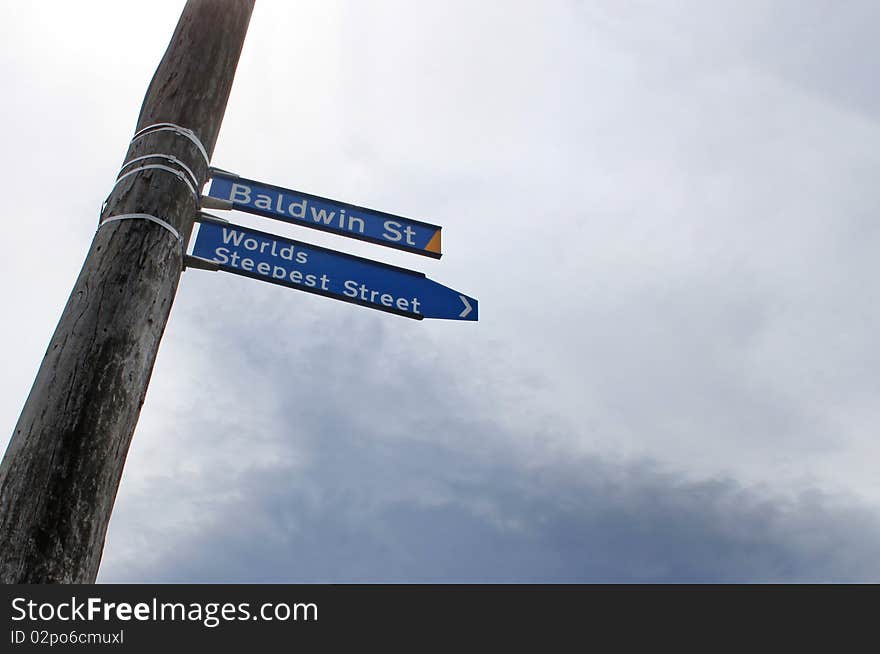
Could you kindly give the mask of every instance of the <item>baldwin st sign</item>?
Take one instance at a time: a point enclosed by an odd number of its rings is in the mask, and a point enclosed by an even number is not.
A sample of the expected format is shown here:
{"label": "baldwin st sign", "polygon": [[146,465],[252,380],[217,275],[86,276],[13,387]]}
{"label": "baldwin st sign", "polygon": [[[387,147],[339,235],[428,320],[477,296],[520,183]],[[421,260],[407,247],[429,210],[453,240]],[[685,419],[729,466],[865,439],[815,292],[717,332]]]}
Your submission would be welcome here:
{"label": "baldwin st sign", "polygon": [[474,321],[478,319],[478,301],[429,279],[424,274],[227,223],[200,222],[192,251],[193,256],[216,263],[221,270],[416,319],[425,318]]}
{"label": "baldwin st sign", "polygon": [[231,204],[231,208],[308,227],[322,230],[434,258],[441,258],[441,227],[419,221],[247,179],[213,169],[208,196]]}

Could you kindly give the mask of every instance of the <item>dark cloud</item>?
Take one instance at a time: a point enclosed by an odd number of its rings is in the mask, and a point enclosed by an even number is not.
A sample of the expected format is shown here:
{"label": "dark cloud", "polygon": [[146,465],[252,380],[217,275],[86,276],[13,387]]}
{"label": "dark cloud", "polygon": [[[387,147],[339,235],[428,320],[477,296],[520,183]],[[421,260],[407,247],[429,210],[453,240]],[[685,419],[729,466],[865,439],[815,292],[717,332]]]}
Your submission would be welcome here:
{"label": "dark cloud", "polygon": [[324,445],[306,469],[293,467],[246,475],[233,481],[239,497],[216,504],[209,520],[179,537],[153,565],[124,569],[112,565],[103,581],[230,582],[785,582],[871,581],[880,573],[875,554],[880,542],[880,526],[874,513],[814,492],[788,500],[745,488],[731,480],[688,482],[660,472],[653,465],[614,466],[591,458],[538,469],[504,463],[475,462],[440,445],[408,441],[386,446],[344,429],[323,429]]}
{"label": "dark cloud", "polygon": [[[650,461],[613,461],[603,457],[552,453],[552,443],[565,423],[546,415],[540,427],[506,425],[490,416],[500,407],[480,408],[482,397],[444,368],[427,368],[405,347],[388,340],[381,320],[349,324],[347,345],[326,346],[332,336],[298,344],[295,369],[278,353],[288,347],[278,341],[263,343],[260,356],[226,362],[237,369],[239,382],[231,392],[246,404],[268,390],[248,391],[248,380],[259,376],[276,381],[262,406],[274,414],[247,429],[199,411],[179,426],[195,457],[232,448],[249,465],[214,468],[208,476],[180,468],[165,476],[148,478],[138,492],[122,496],[113,528],[122,537],[118,554],[109,548],[102,581],[234,582],[674,582],[867,581],[880,574],[874,553],[880,542],[880,521],[856,501],[808,490],[791,496],[725,479],[691,480]],[[183,504],[191,519],[153,533],[141,531],[166,506],[172,511]],[[139,531],[152,545],[152,553],[125,558],[121,554]],[[238,342],[235,335],[216,335],[215,347]],[[270,457],[258,453],[264,442],[272,444]]]}

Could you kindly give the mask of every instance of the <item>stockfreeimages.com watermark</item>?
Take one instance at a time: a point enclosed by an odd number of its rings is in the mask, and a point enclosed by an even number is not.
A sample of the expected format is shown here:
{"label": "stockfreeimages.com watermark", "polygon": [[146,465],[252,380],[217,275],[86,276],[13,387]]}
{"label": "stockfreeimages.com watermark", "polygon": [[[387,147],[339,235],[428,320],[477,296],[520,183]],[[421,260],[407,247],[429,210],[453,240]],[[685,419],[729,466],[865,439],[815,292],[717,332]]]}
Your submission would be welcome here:
{"label": "stockfreeimages.com watermark", "polygon": [[113,621],[126,622],[187,622],[198,623],[207,628],[214,628],[225,622],[255,621],[272,622],[303,621],[318,621],[318,608],[316,603],[265,603],[255,606],[248,602],[235,603],[205,602],[164,602],[154,598],[145,602],[108,602],[99,597],[90,597],[82,599],[72,596],[69,600],[54,602],[37,602],[24,597],[15,598],[11,601],[12,621],[51,622],[109,622]]}

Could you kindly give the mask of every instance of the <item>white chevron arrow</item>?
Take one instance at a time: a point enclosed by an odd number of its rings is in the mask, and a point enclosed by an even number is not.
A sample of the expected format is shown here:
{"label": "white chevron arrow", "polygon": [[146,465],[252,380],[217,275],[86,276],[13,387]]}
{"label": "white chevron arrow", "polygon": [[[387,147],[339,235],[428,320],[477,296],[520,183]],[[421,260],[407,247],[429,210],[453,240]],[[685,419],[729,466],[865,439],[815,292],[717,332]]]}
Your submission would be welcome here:
{"label": "white chevron arrow", "polygon": [[472,307],[465,296],[459,295],[460,298],[464,304],[465,308],[459,315],[460,318],[464,318],[472,311]]}

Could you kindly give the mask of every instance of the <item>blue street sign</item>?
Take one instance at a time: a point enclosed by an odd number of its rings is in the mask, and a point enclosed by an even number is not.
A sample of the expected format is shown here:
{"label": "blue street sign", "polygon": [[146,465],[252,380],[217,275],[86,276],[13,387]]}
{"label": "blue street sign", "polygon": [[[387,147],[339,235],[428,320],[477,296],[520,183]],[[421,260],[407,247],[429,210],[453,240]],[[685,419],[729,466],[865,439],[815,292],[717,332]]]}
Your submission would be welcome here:
{"label": "blue street sign", "polygon": [[231,224],[200,222],[192,253],[195,257],[217,263],[222,270],[416,319],[428,318],[473,321],[478,319],[478,301],[429,279],[424,274]]}
{"label": "blue street sign", "polygon": [[213,169],[211,185],[208,193],[210,197],[230,202],[235,209],[304,226],[334,233],[435,258],[441,258],[441,227],[410,219],[247,179]]}

